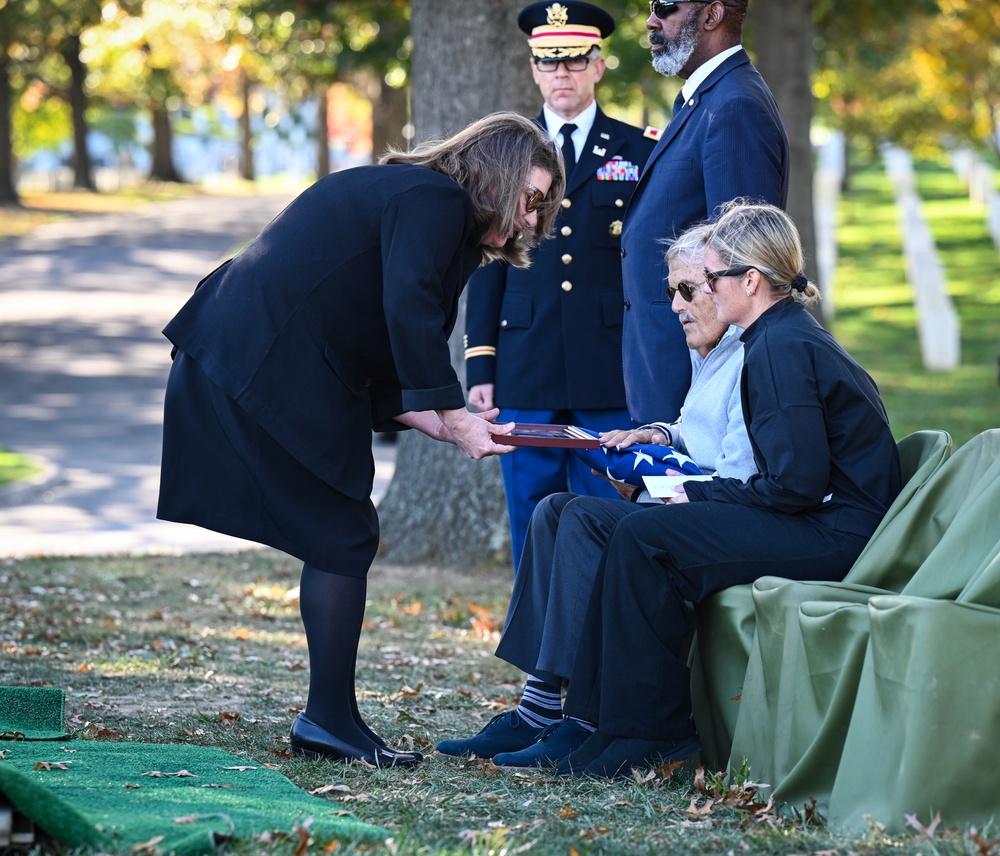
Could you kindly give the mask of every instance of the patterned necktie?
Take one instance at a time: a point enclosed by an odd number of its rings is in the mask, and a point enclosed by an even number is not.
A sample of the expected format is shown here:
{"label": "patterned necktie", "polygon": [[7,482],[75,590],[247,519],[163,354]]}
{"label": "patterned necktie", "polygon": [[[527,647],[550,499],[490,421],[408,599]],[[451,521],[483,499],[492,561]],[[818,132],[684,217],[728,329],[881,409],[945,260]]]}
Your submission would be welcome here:
{"label": "patterned necktie", "polygon": [[572,172],[576,162],[575,147],[572,138],[572,133],[577,129],[577,125],[570,123],[566,123],[561,128],[560,133],[563,139],[562,148],[566,171],[567,180]]}

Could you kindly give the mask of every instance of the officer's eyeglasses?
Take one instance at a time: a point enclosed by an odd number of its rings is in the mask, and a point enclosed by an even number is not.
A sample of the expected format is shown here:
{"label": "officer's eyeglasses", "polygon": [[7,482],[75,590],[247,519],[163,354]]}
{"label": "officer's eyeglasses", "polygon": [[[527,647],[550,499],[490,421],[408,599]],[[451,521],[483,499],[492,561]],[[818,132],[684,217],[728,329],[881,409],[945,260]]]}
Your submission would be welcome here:
{"label": "officer's eyeglasses", "polygon": [[526,187],[526,192],[525,213],[533,213],[541,204],[545,198],[545,193],[533,185],[528,184]]}
{"label": "officer's eyeglasses", "polygon": [[[680,3],[689,2],[695,2],[710,6],[712,2],[721,2],[721,0],[672,0],[672,2],[660,2],[660,0],[649,0],[649,5],[651,13],[660,20],[664,20],[676,11]],[[722,2],[721,5],[732,8],[733,4]]]}
{"label": "officer's eyeglasses", "polygon": [[[557,71],[559,65],[563,64],[568,72],[580,72],[585,70],[589,66],[591,59],[588,55],[576,57],[557,59],[544,59],[534,58],[534,62],[538,71],[544,73],[553,73]],[[703,2],[703,0],[698,0],[698,2]]]}
{"label": "officer's eyeglasses", "polygon": [[714,271],[705,269],[704,274],[710,290],[714,293],[717,280],[726,277],[733,277],[742,276],[752,270],[756,270],[755,266],[738,266],[722,270]]}
{"label": "officer's eyeglasses", "polygon": [[685,302],[691,303],[695,293],[700,287],[700,285],[694,285],[687,283],[682,283],[676,286],[670,285],[667,290],[667,295],[672,303],[677,293],[680,293]]}

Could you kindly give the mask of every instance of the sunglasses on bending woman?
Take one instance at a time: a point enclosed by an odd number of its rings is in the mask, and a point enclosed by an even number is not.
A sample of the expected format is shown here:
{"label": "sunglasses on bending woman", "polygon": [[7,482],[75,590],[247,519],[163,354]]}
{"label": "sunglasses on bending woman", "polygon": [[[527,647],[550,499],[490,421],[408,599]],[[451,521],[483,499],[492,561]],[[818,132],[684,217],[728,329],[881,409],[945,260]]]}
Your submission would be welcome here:
{"label": "sunglasses on bending woman", "polygon": [[526,187],[526,195],[525,212],[530,213],[535,211],[545,199],[545,194],[538,188],[533,185],[528,184]]}
{"label": "sunglasses on bending woman", "polygon": [[722,5],[733,9],[734,4],[722,2],[722,0],[672,0],[672,2],[660,2],[660,0],[649,0],[649,5],[651,13],[658,19],[663,20],[667,18],[676,11],[678,7],[681,3],[694,2],[706,5],[710,5],[714,2],[721,2]]}

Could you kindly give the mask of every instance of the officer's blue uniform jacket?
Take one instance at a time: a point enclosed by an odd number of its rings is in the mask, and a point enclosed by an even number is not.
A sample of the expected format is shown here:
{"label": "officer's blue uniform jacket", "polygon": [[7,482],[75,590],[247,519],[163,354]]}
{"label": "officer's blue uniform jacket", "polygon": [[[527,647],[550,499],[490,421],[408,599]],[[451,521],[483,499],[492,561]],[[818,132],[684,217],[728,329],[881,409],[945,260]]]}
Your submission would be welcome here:
{"label": "officer's blue uniform jacket", "polygon": [[598,107],[594,124],[568,183],[554,238],[544,242],[534,255],[532,267],[524,271],[496,262],[477,271],[469,281],[465,344],[467,388],[480,383],[495,383],[495,402],[499,407],[540,410],[581,410],[625,408],[621,353],[623,302],[621,274],[620,235],[624,212],[642,167],[655,144],[642,130],[608,117]]}

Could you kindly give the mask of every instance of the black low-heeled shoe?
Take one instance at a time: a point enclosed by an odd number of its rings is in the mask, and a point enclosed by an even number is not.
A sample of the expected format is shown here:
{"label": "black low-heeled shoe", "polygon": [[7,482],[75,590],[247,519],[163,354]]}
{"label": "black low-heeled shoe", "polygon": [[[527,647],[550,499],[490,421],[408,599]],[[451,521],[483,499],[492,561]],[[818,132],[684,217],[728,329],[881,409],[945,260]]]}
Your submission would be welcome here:
{"label": "black low-heeled shoe", "polygon": [[343,761],[360,760],[377,767],[411,767],[421,762],[422,758],[413,753],[400,752],[386,747],[378,747],[372,751],[353,746],[337,738],[302,714],[298,714],[293,722],[290,733],[291,750],[293,754],[311,758],[320,757]]}

